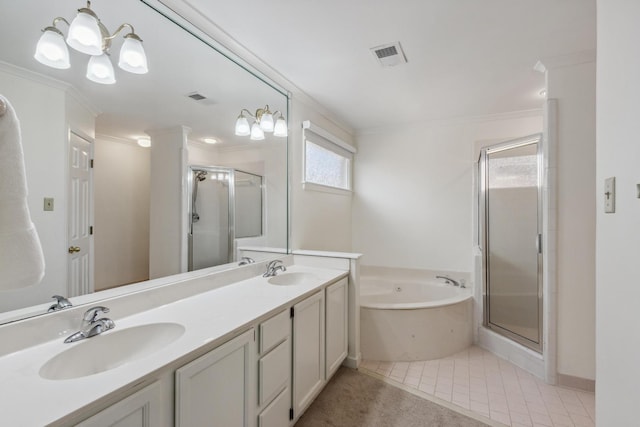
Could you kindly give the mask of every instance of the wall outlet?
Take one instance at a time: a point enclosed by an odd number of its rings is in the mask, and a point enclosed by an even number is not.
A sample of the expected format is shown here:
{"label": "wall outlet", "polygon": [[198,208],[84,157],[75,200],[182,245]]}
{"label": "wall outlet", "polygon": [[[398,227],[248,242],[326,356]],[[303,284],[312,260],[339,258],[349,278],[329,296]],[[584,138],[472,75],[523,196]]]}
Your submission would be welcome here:
{"label": "wall outlet", "polygon": [[604,192],[604,213],[615,213],[615,177],[611,177],[606,179],[605,178]]}
{"label": "wall outlet", "polygon": [[44,198],[44,211],[53,211],[54,209],[54,198]]}

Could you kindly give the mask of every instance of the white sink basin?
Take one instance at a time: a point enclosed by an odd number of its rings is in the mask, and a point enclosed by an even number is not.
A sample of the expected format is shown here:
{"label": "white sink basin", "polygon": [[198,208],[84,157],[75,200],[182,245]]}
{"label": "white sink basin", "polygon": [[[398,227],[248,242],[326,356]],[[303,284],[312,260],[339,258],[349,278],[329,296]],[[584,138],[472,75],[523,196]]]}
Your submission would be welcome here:
{"label": "white sink basin", "polygon": [[72,347],[56,355],[43,365],[39,373],[42,378],[53,380],[62,380],[83,377],[106,371],[151,354],[163,348],[183,335],[185,329],[182,325],[174,323],[154,323],[122,329],[117,329],[83,340]]}
{"label": "white sink basin", "polygon": [[295,272],[287,273],[285,272],[272,277],[268,279],[268,283],[273,285],[288,286],[297,285],[310,284],[319,280],[314,274],[302,272]]}

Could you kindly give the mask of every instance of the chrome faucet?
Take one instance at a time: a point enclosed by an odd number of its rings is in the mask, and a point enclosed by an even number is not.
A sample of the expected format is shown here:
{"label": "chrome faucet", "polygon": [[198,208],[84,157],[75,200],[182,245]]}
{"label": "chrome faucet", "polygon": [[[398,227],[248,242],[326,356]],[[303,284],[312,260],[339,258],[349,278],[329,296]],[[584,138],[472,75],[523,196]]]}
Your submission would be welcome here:
{"label": "chrome faucet", "polygon": [[454,284],[452,285],[459,287],[464,288],[466,287],[463,280],[459,281],[458,281],[447,276],[443,276],[439,275],[435,277],[437,278],[444,279],[447,284]]}
{"label": "chrome faucet", "polygon": [[267,269],[265,273],[264,272],[263,277],[271,277],[276,275],[280,271],[286,271],[286,267],[283,264],[281,260],[271,260],[267,265]]}
{"label": "chrome faucet", "polygon": [[115,323],[110,319],[102,317],[98,318],[101,314],[105,314],[110,311],[107,307],[97,306],[86,311],[83,317],[82,325],[80,331],[76,332],[65,339],[64,343],[71,343],[100,334],[115,327]]}
{"label": "chrome faucet", "polygon": [[56,299],[56,303],[55,303],[48,308],[47,312],[53,312],[72,307],[72,305],[70,301],[66,298],[62,296],[58,295],[55,295],[51,297],[55,299]]}
{"label": "chrome faucet", "polygon": [[239,262],[238,265],[241,266],[255,263],[255,260],[249,257],[242,257]]}

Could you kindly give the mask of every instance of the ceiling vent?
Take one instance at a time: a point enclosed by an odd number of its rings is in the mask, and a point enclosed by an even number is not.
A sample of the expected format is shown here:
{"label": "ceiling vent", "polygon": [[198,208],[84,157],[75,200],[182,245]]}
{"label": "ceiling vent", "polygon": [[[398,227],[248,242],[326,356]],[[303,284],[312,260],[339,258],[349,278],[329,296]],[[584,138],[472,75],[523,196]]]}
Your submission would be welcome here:
{"label": "ceiling vent", "polygon": [[373,54],[383,67],[389,67],[401,64],[408,62],[407,61],[405,54],[399,42],[378,46],[370,49]]}
{"label": "ceiling vent", "polygon": [[186,95],[188,97],[202,105],[213,105],[217,103],[214,100],[210,99],[206,96],[198,92],[193,92]]}

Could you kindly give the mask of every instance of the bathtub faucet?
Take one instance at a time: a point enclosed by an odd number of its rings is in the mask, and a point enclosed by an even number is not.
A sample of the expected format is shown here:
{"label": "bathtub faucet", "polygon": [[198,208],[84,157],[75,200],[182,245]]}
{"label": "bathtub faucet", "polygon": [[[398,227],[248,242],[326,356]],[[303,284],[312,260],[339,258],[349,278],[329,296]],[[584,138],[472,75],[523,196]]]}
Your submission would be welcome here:
{"label": "bathtub faucet", "polygon": [[465,288],[464,282],[462,282],[462,283],[447,276],[436,276],[436,278],[444,279],[447,284],[453,284],[453,285],[458,287]]}

